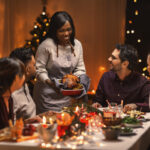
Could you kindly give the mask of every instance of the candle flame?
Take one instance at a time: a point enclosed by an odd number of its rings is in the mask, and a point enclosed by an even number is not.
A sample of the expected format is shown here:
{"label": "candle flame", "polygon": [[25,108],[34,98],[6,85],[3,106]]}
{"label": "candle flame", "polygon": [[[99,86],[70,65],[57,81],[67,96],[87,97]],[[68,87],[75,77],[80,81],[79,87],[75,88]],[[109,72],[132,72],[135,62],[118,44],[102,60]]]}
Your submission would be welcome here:
{"label": "candle flame", "polygon": [[53,122],[52,118],[49,118],[49,122],[52,126]]}
{"label": "candle flame", "polygon": [[60,115],[63,117],[66,115],[63,113]]}
{"label": "candle flame", "polygon": [[78,112],[79,111],[79,107],[77,105],[75,112]]}
{"label": "candle flame", "polygon": [[95,94],[96,93],[95,90],[92,90],[92,93]]}
{"label": "candle flame", "polygon": [[43,116],[43,124],[46,124],[46,118],[47,117]]}

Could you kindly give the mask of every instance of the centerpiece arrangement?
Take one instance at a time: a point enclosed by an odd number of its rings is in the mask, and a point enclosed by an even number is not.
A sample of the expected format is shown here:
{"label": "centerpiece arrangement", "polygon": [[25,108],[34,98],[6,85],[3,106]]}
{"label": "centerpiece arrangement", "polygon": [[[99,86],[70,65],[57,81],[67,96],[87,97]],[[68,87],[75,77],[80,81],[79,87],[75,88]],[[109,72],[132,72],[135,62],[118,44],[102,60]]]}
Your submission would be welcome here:
{"label": "centerpiece arrangement", "polygon": [[[63,139],[67,139],[65,138],[70,137],[76,135],[80,135],[82,131],[86,131],[84,130],[88,127],[91,119],[96,118],[99,120],[97,125],[96,123],[95,125],[97,126],[101,126],[102,118],[103,113],[99,110],[85,103],[81,103],[83,104],[75,104],[70,107],[68,107],[64,108],[62,113],[58,114],[57,115],[57,123],[58,127],[57,130],[59,138]],[[96,119],[94,123],[93,121],[94,124],[96,122]],[[93,124],[90,124],[90,125],[94,125]]]}

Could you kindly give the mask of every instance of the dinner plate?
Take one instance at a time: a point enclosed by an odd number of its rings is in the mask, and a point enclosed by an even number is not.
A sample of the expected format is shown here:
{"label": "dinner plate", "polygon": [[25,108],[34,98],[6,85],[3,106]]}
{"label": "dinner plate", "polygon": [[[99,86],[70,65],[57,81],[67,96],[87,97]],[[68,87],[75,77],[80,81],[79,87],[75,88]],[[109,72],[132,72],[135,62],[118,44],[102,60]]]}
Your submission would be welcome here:
{"label": "dinner plate", "polygon": [[142,125],[141,123],[131,124],[125,123],[123,124],[127,127],[135,128],[139,128],[143,126]]}
{"label": "dinner plate", "polygon": [[125,112],[129,115],[133,114],[134,115],[138,116],[141,115],[145,115],[145,112],[137,111],[139,110],[133,110]]}
{"label": "dinner plate", "polygon": [[144,118],[142,118],[138,119],[137,117],[138,120],[142,122],[146,122],[147,120]]}
{"label": "dinner plate", "polygon": [[125,132],[121,131],[120,134],[122,136],[129,136],[137,134],[136,133],[132,131],[128,132]]}

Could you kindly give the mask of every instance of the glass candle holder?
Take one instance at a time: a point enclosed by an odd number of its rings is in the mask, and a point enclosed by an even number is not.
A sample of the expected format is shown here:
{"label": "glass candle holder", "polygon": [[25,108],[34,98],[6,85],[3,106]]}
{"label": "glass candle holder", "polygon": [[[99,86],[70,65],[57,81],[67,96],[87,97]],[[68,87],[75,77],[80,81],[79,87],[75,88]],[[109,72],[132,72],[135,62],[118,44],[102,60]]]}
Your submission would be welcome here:
{"label": "glass candle holder", "polygon": [[40,140],[41,138],[44,142],[45,143],[51,143],[52,140],[56,133],[57,129],[57,124],[50,125],[44,126],[42,124],[37,127],[38,134],[39,132]]}

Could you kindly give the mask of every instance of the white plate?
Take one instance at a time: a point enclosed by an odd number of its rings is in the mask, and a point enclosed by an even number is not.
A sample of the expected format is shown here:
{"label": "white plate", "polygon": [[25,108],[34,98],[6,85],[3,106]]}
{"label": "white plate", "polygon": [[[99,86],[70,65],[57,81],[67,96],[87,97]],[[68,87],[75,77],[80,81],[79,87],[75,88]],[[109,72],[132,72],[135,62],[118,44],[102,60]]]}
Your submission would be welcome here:
{"label": "white plate", "polygon": [[132,131],[133,132],[121,132],[120,135],[123,136],[129,136],[137,134],[136,133]]}
{"label": "white plate", "polygon": [[148,121],[144,118],[140,118],[142,119],[137,119],[142,122],[144,122]]}
{"label": "white plate", "polygon": [[142,124],[141,123],[133,124],[124,123],[125,126],[128,127],[134,128],[138,128],[142,127]]}

